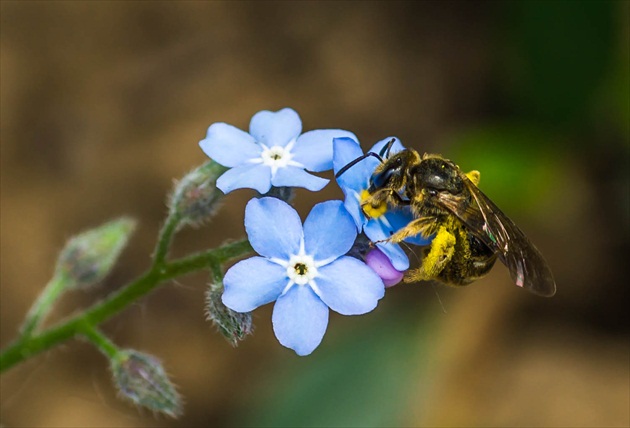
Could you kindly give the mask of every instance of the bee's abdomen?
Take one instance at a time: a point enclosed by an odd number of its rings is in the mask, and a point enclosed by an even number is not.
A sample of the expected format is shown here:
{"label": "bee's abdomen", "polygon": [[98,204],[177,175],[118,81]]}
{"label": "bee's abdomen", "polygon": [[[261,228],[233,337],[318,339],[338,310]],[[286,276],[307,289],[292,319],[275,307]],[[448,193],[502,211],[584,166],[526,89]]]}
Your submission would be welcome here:
{"label": "bee's abdomen", "polygon": [[473,235],[469,233],[465,227],[461,226],[453,231],[456,237],[455,251],[452,258],[439,275],[438,279],[448,284],[461,286],[467,285],[489,273],[496,260],[497,256],[489,247]]}

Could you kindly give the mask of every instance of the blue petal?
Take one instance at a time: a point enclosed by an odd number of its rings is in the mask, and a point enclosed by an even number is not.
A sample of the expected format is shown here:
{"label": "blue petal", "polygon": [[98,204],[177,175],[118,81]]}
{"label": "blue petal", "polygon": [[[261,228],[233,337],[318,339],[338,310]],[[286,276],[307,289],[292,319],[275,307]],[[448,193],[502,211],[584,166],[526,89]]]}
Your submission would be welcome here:
{"label": "blue petal", "polygon": [[[399,139],[395,137],[388,137],[382,140],[381,140],[374,145],[369,151],[380,155],[380,153],[384,146],[389,143],[392,139],[396,140],[392,146],[389,153],[389,158],[390,156],[405,149]],[[385,157],[385,153],[382,155]]]}
{"label": "blue petal", "polygon": [[209,127],[206,138],[198,143],[205,154],[220,164],[227,167],[234,167],[242,164],[250,159],[259,158],[262,150],[261,146],[255,143],[254,138],[245,132],[231,125],[223,123],[215,123]]}
{"label": "blue petal", "polygon": [[400,229],[408,225],[414,218],[410,214],[404,214],[403,212],[390,210],[385,214],[377,218],[372,218],[368,220],[371,239],[380,240],[388,239],[396,232]]}
{"label": "blue petal", "polygon": [[287,166],[278,169],[275,175],[271,180],[271,183],[276,187],[298,187],[305,188],[311,191],[319,191],[328,184],[329,180],[309,174],[302,168],[291,166]]}
{"label": "blue petal", "polygon": [[285,108],[277,112],[265,111],[260,111],[253,116],[250,123],[250,134],[254,137],[257,142],[265,144],[269,147],[276,146],[286,146],[291,140],[295,139],[300,135],[302,128],[302,124],[299,116],[293,109]]}
{"label": "blue petal", "polygon": [[[387,218],[392,227],[392,232],[395,232],[403,228],[409,224],[414,218],[411,212],[407,210],[398,210],[394,211],[389,211],[386,215]],[[430,244],[431,240],[430,238],[428,239],[423,238],[421,234],[417,234],[417,235],[409,237],[404,240],[405,242],[420,246],[424,246]]]}
{"label": "blue petal", "polygon": [[307,132],[298,137],[296,144],[293,150],[294,157],[293,160],[302,164],[308,171],[319,172],[329,170],[333,168],[333,138],[346,137],[356,139],[355,135],[348,131],[332,129],[326,129],[324,130],[315,130]]}
{"label": "blue petal", "polygon": [[414,236],[404,239],[404,242],[418,246],[424,246],[428,245],[432,242],[433,236],[432,236],[427,239],[428,238],[424,238],[419,234]]}
{"label": "blue petal", "polygon": [[344,189],[344,193],[346,196],[344,202],[344,206],[354,220],[357,230],[359,231],[363,230],[363,227],[366,222],[366,218],[360,206],[360,203],[357,196],[352,189]]}
{"label": "blue petal", "polygon": [[365,225],[363,230],[368,238],[378,246],[387,256],[397,270],[402,271],[409,269],[409,260],[405,253],[398,245],[387,242],[378,242],[387,240],[391,235],[384,225],[376,219],[370,219]]}
{"label": "blue petal", "polygon": [[368,220],[363,229],[365,233],[372,242],[382,241],[388,239],[392,234],[387,232],[384,224],[377,219],[372,218]]}
{"label": "blue petal", "polygon": [[[342,189],[347,188],[352,189],[359,192],[368,188],[369,184],[369,180],[375,168],[379,165],[380,161],[374,157],[368,157],[360,161],[342,173],[337,179],[338,184]],[[347,138],[335,138],[333,142],[333,157],[334,171],[336,175],[343,167],[364,155],[363,154],[357,141]]]}
{"label": "blue petal", "polygon": [[253,257],[237,263],[228,270],[224,277],[224,290],[222,300],[227,307],[238,312],[249,312],[278,298],[289,281],[285,268],[262,257]]}
{"label": "blue petal", "polygon": [[396,270],[401,271],[406,271],[409,267],[409,260],[406,254],[399,245],[395,244],[387,243],[379,243],[375,245],[389,258],[389,259]]}
{"label": "blue petal", "polygon": [[321,267],[318,271],[321,276],[316,277],[315,281],[319,290],[322,301],[333,310],[344,315],[357,315],[369,312],[375,308],[379,299],[384,296],[384,284],[380,277],[364,263],[352,257],[345,256],[328,265]]}
{"label": "blue petal", "polygon": [[304,231],[305,253],[311,255],[317,261],[340,257],[348,252],[354,243],[357,233],[356,227],[352,218],[343,205],[341,201],[327,201],[314,206],[304,223]]}
{"label": "blue petal", "polygon": [[235,167],[227,171],[217,179],[216,186],[226,194],[236,189],[245,188],[249,188],[257,190],[261,194],[268,192],[271,186],[271,171],[269,166],[258,164],[247,164]]}
{"label": "blue petal", "polygon": [[333,139],[333,156],[334,170],[335,174],[344,166],[353,160],[363,155],[359,142],[355,138],[342,137]]}
{"label": "blue petal", "polygon": [[272,319],[274,332],[281,345],[293,349],[297,354],[302,356],[310,354],[321,343],[327,327],[329,312],[328,308],[308,286],[294,285],[287,293],[278,298],[273,310]]}
{"label": "blue petal", "polygon": [[300,247],[300,243],[303,238],[303,233],[301,221],[297,212],[285,202],[273,197],[265,197],[258,199],[254,198],[248,202],[245,212],[245,227],[251,245],[257,253],[266,257],[288,261],[291,255],[298,254]]}

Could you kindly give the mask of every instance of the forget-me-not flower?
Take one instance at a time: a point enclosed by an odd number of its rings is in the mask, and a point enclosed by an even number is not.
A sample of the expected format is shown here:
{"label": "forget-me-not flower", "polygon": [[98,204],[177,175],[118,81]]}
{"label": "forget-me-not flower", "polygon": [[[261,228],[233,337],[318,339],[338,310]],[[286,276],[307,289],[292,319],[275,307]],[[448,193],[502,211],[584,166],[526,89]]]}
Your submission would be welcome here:
{"label": "forget-me-not flower", "polygon": [[241,188],[252,188],[263,194],[267,193],[271,187],[301,187],[313,191],[321,190],[329,180],[309,174],[305,171],[320,172],[332,169],[332,141],[334,137],[347,137],[356,138],[351,132],[333,129],[314,130],[302,134],[302,125],[300,117],[293,109],[285,108],[277,112],[261,111],[255,114],[251,120],[248,133],[226,123],[214,123],[208,129],[206,138],[200,141],[200,146],[204,153],[220,164],[230,169],[217,179],[216,186],[225,193]]}
{"label": "forget-me-not flower", "polygon": [[[371,176],[380,162],[376,157],[370,156],[355,164],[338,177],[337,181],[346,197],[344,203],[345,207],[352,216],[359,231],[363,231],[367,236],[390,260],[394,268],[399,271],[406,271],[409,267],[409,259],[405,253],[399,245],[384,241],[413,220],[412,214],[408,209],[385,210],[377,216],[367,217],[361,207],[361,203],[369,196],[368,191]],[[335,174],[346,165],[363,155],[360,145],[354,138],[335,138],[333,142],[333,161]],[[389,137],[375,144],[370,151],[378,155],[383,148],[393,137]],[[418,235],[404,240],[417,245],[428,245],[430,241],[425,239]],[[397,138],[390,151],[390,155],[405,149]]]}
{"label": "forget-me-not flower", "polygon": [[259,256],[250,258],[237,263],[225,273],[222,302],[233,311],[248,312],[268,303],[275,301],[272,318],[274,332],[281,344],[292,349],[299,355],[308,355],[321,343],[328,324],[329,308],[343,315],[358,315],[372,311],[384,294],[384,284],[377,274],[360,260],[346,255],[354,243],[357,233],[353,220],[340,201],[326,201],[315,206],[302,225],[299,215],[291,206],[276,198],[266,197],[250,200],[245,211],[245,226],[250,243]]}

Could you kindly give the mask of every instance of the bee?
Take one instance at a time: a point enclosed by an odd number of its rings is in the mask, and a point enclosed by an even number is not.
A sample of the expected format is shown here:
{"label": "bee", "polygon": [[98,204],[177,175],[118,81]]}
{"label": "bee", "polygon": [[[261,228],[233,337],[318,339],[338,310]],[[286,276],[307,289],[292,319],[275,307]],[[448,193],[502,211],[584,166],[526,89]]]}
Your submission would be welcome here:
{"label": "bee", "polygon": [[423,280],[436,280],[448,285],[461,286],[467,285],[487,274],[498,259],[508,268],[512,279],[516,285],[541,296],[552,297],[556,290],[555,280],[543,256],[513,221],[506,216],[478,187],[480,173],[476,170],[464,174],[455,163],[438,155],[428,154],[420,155],[416,150],[408,148],[390,156],[390,151],[395,139],[391,139],[378,154],[369,152],[346,165],[336,173],[337,178],[358,162],[370,156],[377,157],[381,162],[371,176],[367,197],[360,203],[365,216],[388,209],[410,209],[414,219],[404,227],[391,235],[386,241],[398,243],[411,236],[420,235],[425,238],[433,237],[431,244],[423,248],[421,266],[408,272],[405,276],[405,283]]}

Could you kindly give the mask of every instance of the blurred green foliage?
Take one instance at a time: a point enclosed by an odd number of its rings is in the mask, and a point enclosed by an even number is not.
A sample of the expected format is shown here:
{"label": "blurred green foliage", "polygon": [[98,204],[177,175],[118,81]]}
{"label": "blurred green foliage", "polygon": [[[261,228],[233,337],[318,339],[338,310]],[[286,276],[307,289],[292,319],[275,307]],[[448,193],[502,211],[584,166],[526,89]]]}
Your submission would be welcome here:
{"label": "blurred green foliage", "polygon": [[505,3],[506,57],[508,84],[505,89],[512,94],[512,104],[518,115],[558,127],[580,125],[589,116],[591,104],[613,62],[615,48],[614,19],[618,4],[605,1],[519,1]]}
{"label": "blurred green foliage", "polygon": [[[617,32],[620,4],[615,2],[522,1],[504,3],[499,10],[501,53],[496,64],[499,84],[497,92],[506,97],[499,102],[507,107],[508,118],[461,132],[451,138],[448,158],[457,159],[464,170],[478,169],[481,173],[480,188],[505,211],[533,214],[566,185],[566,158],[590,148],[593,138],[589,138],[601,123],[612,125],[619,136],[628,136],[628,65]],[[612,138],[612,143],[623,141]]]}
{"label": "blurred green foliage", "polygon": [[[256,393],[256,399],[243,419],[237,420],[235,426],[297,427],[304,426],[345,426],[370,427],[399,425],[404,422],[410,399],[410,377],[423,375],[421,368],[427,365],[417,356],[428,355],[424,338],[432,324],[429,316],[420,317],[416,308],[408,308],[401,310],[375,313],[361,322],[361,328],[343,336],[330,334],[334,338],[307,358],[284,359],[275,362],[282,365],[268,369],[269,377],[259,384],[272,387]],[[340,317],[331,316],[331,329],[341,321]],[[349,320],[355,323],[359,320]]]}
{"label": "blurred green foliage", "polygon": [[535,213],[549,198],[558,193],[565,182],[563,151],[557,147],[559,138],[547,132],[524,125],[506,125],[489,126],[467,131],[451,138],[452,148],[448,154],[450,158],[459,160],[459,166],[466,172],[475,169],[481,172],[480,189],[501,208],[508,213],[524,212],[528,214]]}

